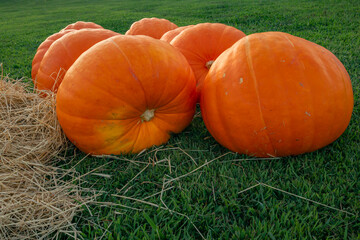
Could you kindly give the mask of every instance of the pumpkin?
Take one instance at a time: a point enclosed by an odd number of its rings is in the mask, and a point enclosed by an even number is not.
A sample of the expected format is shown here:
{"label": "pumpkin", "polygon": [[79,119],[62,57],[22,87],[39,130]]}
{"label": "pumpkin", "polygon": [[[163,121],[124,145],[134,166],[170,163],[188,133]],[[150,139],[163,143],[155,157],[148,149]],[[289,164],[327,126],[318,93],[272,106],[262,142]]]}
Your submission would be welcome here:
{"label": "pumpkin", "polygon": [[253,34],[243,38],[222,54],[213,64],[204,82],[200,106],[205,125],[214,138],[221,144],[232,151],[260,157],[296,155],[317,150],[333,142],[344,132],[348,125],[351,117],[353,106],[353,95],[351,82],[348,73],[342,64],[330,51],[310,41],[281,32],[266,32]]}
{"label": "pumpkin", "polygon": [[177,28],[177,25],[173,23],[166,19],[152,18],[144,18],[140,20],[133,23],[129,29],[125,34],[126,35],[144,35],[152,37],[156,39],[160,39],[164,33],[168,32],[170,30]]}
{"label": "pumpkin", "polygon": [[87,22],[79,21],[78,22],[71,24],[70,24],[63,29],[61,31],[50,36],[42,42],[39,46],[32,62],[32,70],[31,75],[34,82],[35,79],[41,62],[45,54],[53,42],[60,38],[66,34],[74,30],[79,30],[85,28],[102,28],[101,26],[91,22]]}
{"label": "pumpkin", "polygon": [[41,62],[45,54],[54,41],[55,41],[63,36],[68,33],[74,30],[70,29],[69,30],[65,30],[61,32],[56,33],[50,36],[42,42],[39,46],[32,62],[32,70],[31,75],[33,80],[35,80]]}
{"label": "pumpkin", "polygon": [[36,89],[43,90],[49,90],[56,92],[66,72],[79,56],[93,45],[103,40],[119,34],[112,31],[103,29],[80,29],[82,30],[73,31],[55,41],[50,47],[42,59],[35,81],[34,81]]}
{"label": "pumpkin", "polygon": [[171,133],[178,133],[191,123],[194,114],[196,101],[195,78],[191,69],[183,55],[169,44],[146,36],[129,36],[119,35],[100,42],[92,47],[80,56],[67,72],[57,94],[57,114],[59,122],[66,135],[80,150],[94,155],[105,154],[137,153],[154,145],[159,145],[168,141]]}
{"label": "pumpkin", "polygon": [[179,27],[169,31],[162,35],[163,36],[159,39],[169,43],[171,42],[173,38],[174,38],[184,30],[185,29],[193,26],[195,25],[187,25],[189,26],[185,26]]}
{"label": "pumpkin", "polygon": [[71,29],[76,30],[78,30],[86,28],[99,29],[103,29],[103,27],[99,25],[92,22],[77,21],[77,22],[70,24],[59,32]]}
{"label": "pumpkin", "polygon": [[212,64],[222,52],[233,45],[237,41],[245,36],[243,32],[233,27],[218,23],[201,23],[184,30],[171,41],[170,44],[177,48],[187,59],[194,72],[197,82],[197,87],[198,101],[200,94],[203,81]]}

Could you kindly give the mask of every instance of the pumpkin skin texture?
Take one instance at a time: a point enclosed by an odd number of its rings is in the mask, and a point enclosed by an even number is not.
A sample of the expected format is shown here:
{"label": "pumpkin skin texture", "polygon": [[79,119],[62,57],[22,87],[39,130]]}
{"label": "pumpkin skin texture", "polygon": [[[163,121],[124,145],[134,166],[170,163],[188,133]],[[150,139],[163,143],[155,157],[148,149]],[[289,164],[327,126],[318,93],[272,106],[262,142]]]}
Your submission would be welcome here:
{"label": "pumpkin skin texture", "polygon": [[78,30],[86,28],[99,29],[103,29],[103,27],[99,25],[92,22],[77,21],[77,22],[70,24],[60,31],[60,32],[71,29],[76,30]]}
{"label": "pumpkin skin texture", "polygon": [[230,47],[240,39],[246,36],[243,32],[233,27],[218,23],[201,23],[184,30],[171,41],[170,44],[177,48],[187,59],[194,72],[197,82],[197,86],[198,102],[199,99],[203,81],[211,66],[211,65],[221,53]]}
{"label": "pumpkin skin texture", "polygon": [[296,155],[317,150],[336,140],[346,129],[349,123],[353,108],[353,95],[351,83],[348,73],[342,64],[330,51],[310,41],[281,32],[268,32],[249,35],[239,41],[221,55],[214,63],[204,82],[203,91],[201,97],[201,110],[206,127],[212,135],[219,143],[232,151],[260,157]]}
{"label": "pumpkin skin texture", "polygon": [[163,36],[159,39],[169,43],[171,42],[173,38],[174,38],[183,31],[183,30],[193,26],[195,25],[187,25],[189,26],[185,26],[179,27],[169,31],[162,35]]}
{"label": "pumpkin skin texture", "polygon": [[35,81],[34,81],[36,89],[43,90],[49,90],[56,92],[66,72],[80,55],[95,44],[103,40],[119,34],[112,31],[103,29],[80,29],[69,33],[55,41],[50,47],[44,56],[39,68]]}
{"label": "pumpkin skin texture", "polygon": [[57,94],[57,114],[59,122],[68,138],[82,151],[93,155],[106,154],[137,153],[154,145],[159,145],[168,141],[171,132],[178,133],[191,123],[195,110],[196,101],[195,78],[192,71],[185,58],[172,46],[162,41],[145,36],[125,36],[121,35],[107,39],[95,45],[79,57],[66,74]]}
{"label": "pumpkin skin texture", "polygon": [[156,39],[160,39],[164,33],[177,28],[178,26],[175,24],[166,19],[152,18],[144,18],[134,23],[133,23],[129,29],[125,34],[126,35],[144,35],[152,37]]}
{"label": "pumpkin skin texture", "polygon": [[31,75],[33,80],[35,80],[41,62],[45,54],[49,48],[53,43],[55,41],[63,36],[68,33],[74,31],[71,29],[69,30],[65,30],[61,32],[56,33],[50,36],[42,42],[39,46],[32,62],[32,70]]}

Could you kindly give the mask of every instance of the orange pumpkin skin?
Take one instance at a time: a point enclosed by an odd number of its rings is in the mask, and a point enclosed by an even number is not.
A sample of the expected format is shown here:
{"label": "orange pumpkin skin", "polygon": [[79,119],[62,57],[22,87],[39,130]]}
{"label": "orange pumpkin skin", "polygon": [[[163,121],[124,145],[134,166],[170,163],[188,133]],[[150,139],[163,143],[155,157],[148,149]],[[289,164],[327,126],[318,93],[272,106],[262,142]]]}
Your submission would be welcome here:
{"label": "orange pumpkin skin", "polygon": [[176,28],[165,33],[166,34],[161,35],[163,36],[159,39],[169,43],[171,42],[173,38],[174,38],[182,32],[183,30],[193,26],[195,25],[187,25],[189,26],[184,26]]}
{"label": "orange pumpkin skin", "polygon": [[328,50],[304,39],[280,32],[268,32],[249,35],[239,41],[221,55],[215,62],[205,80],[201,97],[201,109],[203,118],[207,128],[214,138],[221,144],[232,151],[260,157],[295,155],[314,151],[327,145],[336,140],[345,130],[349,123],[353,108],[353,95],[350,77],[341,62]]}
{"label": "orange pumpkin skin", "polygon": [[192,120],[195,110],[196,99],[195,78],[192,71],[185,58],[168,43],[145,36],[125,36],[121,35],[107,39],[95,45],[79,57],[66,74],[57,94],[57,114],[59,122],[68,138],[81,150],[94,155],[105,154],[136,153],[154,145],[159,145],[168,141],[171,132],[178,133],[188,126]]}
{"label": "orange pumpkin skin", "polygon": [[77,21],[77,22],[70,24],[60,31],[60,32],[71,29],[76,30],[78,30],[86,28],[99,29],[103,29],[103,27],[99,25],[92,22]]}
{"label": "orange pumpkin skin", "polygon": [[119,34],[112,31],[103,29],[80,29],[69,33],[55,41],[50,47],[42,59],[39,69],[34,82],[36,89],[43,90],[49,90],[56,92],[66,72],[80,55],[95,44],[103,40]]}
{"label": "orange pumpkin skin", "polygon": [[173,23],[166,19],[152,18],[144,18],[134,23],[133,23],[130,28],[125,34],[126,35],[144,35],[152,37],[156,39],[160,39],[164,33],[165,33],[173,29],[177,28],[177,25]]}
{"label": "orange pumpkin skin", "polygon": [[66,30],[58,33],[56,33],[50,36],[42,42],[39,46],[32,62],[32,70],[31,75],[33,80],[35,80],[41,62],[45,54],[54,41],[55,41],[63,36],[68,33],[73,31],[71,28],[70,30]]}
{"label": "orange pumpkin skin", "polygon": [[210,68],[213,61],[224,51],[246,35],[241,31],[233,27],[218,23],[201,23],[184,30],[171,41],[170,44],[176,47],[185,56],[193,70],[197,81],[198,102],[199,99],[203,81]]}
{"label": "orange pumpkin skin", "polygon": [[32,64],[32,70],[31,75],[34,82],[35,79],[42,60],[45,54],[54,41],[55,41],[71,31],[78,30],[85,28],[98,28],[103,29],[103,27],[94,23],[90,22],[88,22],[78,21],[78,22],[71,24],[70,24],[63,29],[61,31],[50,36],[43,42],[40,44],[34,57]]}

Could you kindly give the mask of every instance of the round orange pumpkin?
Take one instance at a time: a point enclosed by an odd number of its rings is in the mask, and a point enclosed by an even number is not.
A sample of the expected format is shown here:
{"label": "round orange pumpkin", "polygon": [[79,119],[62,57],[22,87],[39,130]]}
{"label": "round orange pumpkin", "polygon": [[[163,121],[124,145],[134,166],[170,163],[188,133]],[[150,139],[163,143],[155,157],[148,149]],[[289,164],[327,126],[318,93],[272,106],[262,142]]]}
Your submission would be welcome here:
{"label": "round orange pumpkin", "polygon": [[59,122],[68,138],[80,149],[84,152],[97,155],[104,154],[136,153],[155,145],[159,145],[168,141],[171,133],[178,133],[191,123],[194,114],[196,100],[195,79],[193,73],[185,58],[172,46],[162,41],[145,36],[114,36],[95,45],[79,57],[66,74],[57,94],[57,114]]}
{"label": "round orange pumpkin", "polygon": [[79,56],[93,45],[103,40],[119,34],[112,31],[104,29],[82,29],[68,33],[54,42],[50,47],[42,59],[38,72],[34,81],[36,88],[40,90],[49,90],[56,92],[66,72]]}
{"label": "round orange pumpkin", "polygon": [[86,28],[99,29],[103,29],[103,27],[99,25],[92,22],[77,21],[77,22],[70,24],[60,31],[60,32],[71,29],[76,30],[78,30]]}
{"label": "round orange pumpkin", "polygon": [[69,30],[65,30],[61,32],[56,33],[50,36],[42,42],[39,46],[32,62],[32,70],[31,75],[33,80],[35,80],[41,62],[45,54],[49,48],[53,43],[55,41],[63,36],[68,33],[74,30],[70,29]]}
{"label": "round orange pumpkin", "polygon": [[197,81],[197,85],[198,101],[200,94],[203,81],[212,64],[222,52],[233,45],[237,41],[245,36],[243,32],[233,27],[218,23],[201,23],[184,30],[171,41],[170,44],[176,47],[185,56],[193,70]]}
{"label": "round orange pumpkin", "polygon": [[163,36],[159,39],[169,43],[171,42],[173,38],[174,38],[181,33],[184,29],[194,26],[195,25],[187,25],[189,26],[185,26],[179,27],[169,31],[162,35]]}
{"label": "round orange pumpkin", "polygon": [[348,125],[351,117],[353,106],[353,95],[351,83],[349,76],[343,65],[330,51],[310,41],[281,32],[268,32],[249,35],[239,41],[221,55],[214,63],[204,82],[201,98],[201,109],[203,118],[207,128],[214,138],[221,144],[232,151],[260,157],[295,155],[313,151],[323,147],[334,141],[344,132]]}
{"label": "round orange pumpkin", "polygon": [[164,33],[165,33],[173,29],[177,28],[177,25],[173,23],[166,19],[152,18],[144,18],[140,20],[133,23],[130,28],[125,34],[126,35],[144,35],[152,37],[156,39],[160,39]]}

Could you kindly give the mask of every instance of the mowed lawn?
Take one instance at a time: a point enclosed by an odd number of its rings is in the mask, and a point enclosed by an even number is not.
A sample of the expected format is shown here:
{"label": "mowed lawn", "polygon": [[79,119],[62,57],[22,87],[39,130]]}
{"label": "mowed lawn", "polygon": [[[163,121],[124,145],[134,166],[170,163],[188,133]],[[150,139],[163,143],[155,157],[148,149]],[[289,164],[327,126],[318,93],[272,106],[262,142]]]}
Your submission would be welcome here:
{"label": "mowed lawn", "polygon": [[[145,17],[165,18],[180,26],[208,22],[219,22],[233,26],[248,34],[267,31],[282,31],[307,39],[323,46],[333,52],[345,66],[352,80],[355,104],[351,122],[344,134],[332,144],[318,151],[298,156],[272,159],[256,159],[230,152],[215,141],[206,129],[199,110],[191,125],[180,134],[173,135],[168,144],[147,150],[140,155],[117,156],[113,158],[101,158],[89,157],[74,148],[69,150],[67,168],[74,167],[83,175],[81,182],[83,187],[95,189],[100,196],[96,200],[105,204],[91,204],[73,219],[84,239],[308,239],[360,239],[360,115],[359,99],[360,91],[360,1],[314,1],[296,0],[273,1],[269,0],[177,1],[130,1],[86,1],[36,0],[30,1],[0,0],[0,61],[3,65],[3,74],[29,81],[32,59],[38,46],[46,37],[79,20],[94,22],[119,33],[125,33],[133,22]],[[64,233],[61,238],[68,238]]]}

